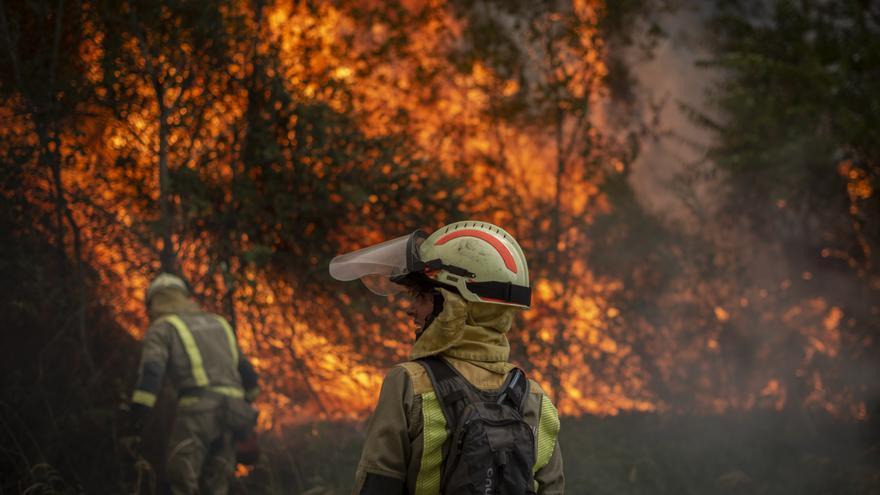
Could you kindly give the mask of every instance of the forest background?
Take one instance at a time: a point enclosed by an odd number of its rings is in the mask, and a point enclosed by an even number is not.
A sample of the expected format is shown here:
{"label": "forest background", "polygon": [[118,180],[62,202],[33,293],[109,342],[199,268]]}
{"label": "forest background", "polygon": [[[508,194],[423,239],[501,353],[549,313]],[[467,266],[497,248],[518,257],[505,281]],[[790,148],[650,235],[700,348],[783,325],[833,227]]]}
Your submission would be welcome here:
{"label": "forest background", "polygon": [[[263,457],[256,467],[238,469],[237,493],[346,493],[350,488],[365,423],[387,366],[406,359],[412,336],[402,302],[375,297],[357,284],[337,284],[326,273],[331,256],[423,228],[430,230],[455,220],[482,219],[502,225],[521,242],[530,263],[534,306],[519,317],[512,333],[512,358],[550,393],[563,416],[562,444],[570,494],[880,493],[880,268],[880,86],[880,2],[867,0],[614,1],[208,1],[0,0],[0,272],[2,276],[0,368],[0,493],[150,493],[155,487],[150,472],[141,478],[118,446],[120,407],[130,394],[146,319],[143,297],[148,281],[163,268],[182,272],[205,307],[227,317],[262,376],[261,421]],[[167,395],[158,407],[144,448],[158,475],[173,398]]]}

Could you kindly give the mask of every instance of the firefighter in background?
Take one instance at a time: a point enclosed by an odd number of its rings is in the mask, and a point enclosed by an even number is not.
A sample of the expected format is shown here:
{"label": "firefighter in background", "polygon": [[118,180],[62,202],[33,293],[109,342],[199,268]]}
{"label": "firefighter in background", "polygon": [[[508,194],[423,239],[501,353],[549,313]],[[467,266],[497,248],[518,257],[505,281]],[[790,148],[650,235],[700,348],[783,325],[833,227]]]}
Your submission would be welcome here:
{"label": "firefighter in background", "polygon": [[[366,440],[356,474],[354,495],[397,494],[433,495],[440,493],[515,493],[562,494],[564,490],[563,464],[557,437],[560,425],[556,409],[537,383],[521,379],[520,385],[528,383],[518,403],[526,435],[516,431],[510,438],[519,438],[517,448],[526,452],[520,471],[526,471],[516,483],[499,479],[511,476],[515,463],[504,458],[508,469],[485,469],[474,478],[473,467],[461,469],[462,462],[446,463],[454,446],[449,438],[460,431],[462,420],[448,410],[455,387],[445,387],[457,380],[466,388],[471,386],[476,393],[505,390],[516,370],[508,361],[510,348],[506,335],[518,310],[529,308],[531,295],[525,256],[515,239],[501,228],[485,222],[466,221],[450,224],[429,235],[419,232],[334,258],[330,265],[330,275],[339,280],[361,279],[373,292],[383,295],[406,290],[410,300],[408,311],[417,328],[410,361],[393,367],[385,378],[377,405],[366,432]],[[437,366],[452,382],[437,381]],[[488,449],[489,445],[471,445],[471,450]],[[496,430],[496,439],[507,432]],[[471,457],[471,465],[482,460]],[[493,447],[496,457],[502,449]]]}
{"label": "firefighter in background", "polygon": [[130,434],[121,441],[129,451],[136,451],[143,425],[156,400],[166,376],[177,392],[178,398],[177,411],[166,458],[166,470],[172,493],[178,495],[198,493],[225,494],[235,469],[235,440],[248,436],[256,422],[256,411],[250,404],[258,395],[257,376],[250,362],[243,356],[231,327],[223,317],[205,312],[191,297],[186,283],[179,277],[163,272],[149,286],[146,296],[150,324],[143,342],[138,381],[131,400]]}

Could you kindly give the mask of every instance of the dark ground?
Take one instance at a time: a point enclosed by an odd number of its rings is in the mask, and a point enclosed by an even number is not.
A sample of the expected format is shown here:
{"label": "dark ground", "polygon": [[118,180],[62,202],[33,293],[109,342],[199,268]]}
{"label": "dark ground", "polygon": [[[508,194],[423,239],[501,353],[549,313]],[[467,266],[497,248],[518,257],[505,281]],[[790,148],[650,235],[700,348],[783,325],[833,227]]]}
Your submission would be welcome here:
{"label": "dark ground", "polygon": [[[568,493],[599,495],[699,495],[718,494],[793,495],[880,494],[880,445],[868,424],[837,421],[819,414],[763,412],[743,414],[705,417],[661,416],[650,414],[631,414],[605,418],[564,419],[560,440],[564,454]],[[249,493],[349,494],[361,443],[361,433],[355,426],[325,423],[299,429],[288,436],[283,446],[279,440],[266,439],[266,452],[270,459],[268,466],[254,471],[250,478],[242,480],[242,490]]]}

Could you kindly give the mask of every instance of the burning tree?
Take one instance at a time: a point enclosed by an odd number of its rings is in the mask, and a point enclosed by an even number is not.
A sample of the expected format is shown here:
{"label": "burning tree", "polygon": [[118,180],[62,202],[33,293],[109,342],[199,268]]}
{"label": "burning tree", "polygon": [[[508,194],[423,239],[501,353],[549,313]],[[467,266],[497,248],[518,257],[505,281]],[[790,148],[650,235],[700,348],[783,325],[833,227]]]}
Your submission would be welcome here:
{"label": "burning tree", "polygon": [[[264,375],[263,429],[271,430],[313,419],[358,419],[369,411],[386,366],[406,359],[412,335],[399,303],[330,280],[325,267],[334,254],[469,217],[501,224],[519,239],[531,264],[534,308],[520,317],[512,333],[513,359],[544,385],[565,415],[612,415],[622,411],[717,412],[758,409],[825,410],[839,417],[870,419],[876,372],[878,197],[876,8],[829,2],[774,2],[771,10],[754,11],[739,3],[715,10],[711,66],[724,76],[710,95],[711,111],[690,110],[717,137],[707,158],[681,178],[682,220],[672,221],[649,211],[630,184],[640,141],[631,117],[640,111],[618,51],[635,28],[631,20],[654,2],[402,1],[271,2],[218,0],[214,2],[0,2],[0,140],[3,243],[4,313],[12,324],[3,392],[24,412],[11,425],[46,416],[56,432],[72,424],[103,422],[107,407],[127,394],[135,341],[146,327],[142,292],[160,269],[180,269],[204,305],[233,321],[241,344]],[[87,411],[63,422],[43,406],[57,393],[72,410]],[[710,201],[696,201],[691,189],[712,190]],[[26,375],[46,391],[28,396]]]}
{"label": "burning tree", "polygon": [[[791,162],[786,155],[755,152],[759,135],[775,138],[769,150],[786,150],[792,140],[774,135],[773,109],[795,107],[792,94],[768,92],[745,105],[739,95],[769,81],[788,89],[792,75],[767,61],[787,54],[741,52],[775,46],[773,34],[738,22],[719,49],[719,62],[739,76],[718,101],[728,112],[713,159],[725,172],[725,184],[759,184],[729,196],[748,208],[701,216],[682,228],[646,213],[628,182],[639,143],[619,110],[632,111],[611,88],[614,67],[608,41],[619,13],[600,2],[327,2],[275,3],[256,0],[195,7],[191,2],[127,3],[118,8],[100,1],[57,11],[47,6],[2,6],[3,55],[2,150],[10,166],[3,192],[14,233],[50,237],[82,275],[94,281],[94,306],[106,307],[129,335],[140,336],[145,325],[141,296],[149,278],[160,269],[180,268],[206,306],[232,319],[243,345],[267,378],[265,429],[314,417],[355,418],[367,413],[386,365],[406,358],[410,337],[400,307],[330,282],[325,268],[332,255],[425,227],[476,216],[503,225],[519,238],[531,262],[535,307],[520,319],[513,344],[515,358],[553,394],[564,414],[614,414],[622,410],[721,410],[813,402],[865,417],[861,391],[821,394],[834,362],[874,346],[869,330],[855,340],[845,329],[876,318],[874,307],[813,291],[788,299],[793,278],[771,290],[743,270],[758,263],[737,219],[742,213],[761,228],[751,209],[778,211],[788,227],[798,199],[779,195],[774,182],[754,182],[755,172]],[[845,92],[835,102],[850,112],[829,114],[820,129],[831,129],[810,158],[818,175],[831,163],[841,180],[833,191],[803,189],[804,198],[833,197],[845,200],[844,214],[821,223],[850,226],[852,244],[820,245],[825,260],[843,259],[854,270],[859,296],[875,294],[877,274],[871,255],[877,237],[870,214],[876,173],[871,125],[846,133],[846,122],[871,122],[851,104],[859,95]],[[786,253],[825,234],[791,235],[770,247]],[[24,39],[39,24],[56,35],[49,47]],[[782,349],[793,347],[826,364],[811,367]],[[825,276],[815,269],[797,271],[803,283]],[[82,332],[84,356],[101,335]],[[795,127],[803,140],[817,129]],[[807,227],[819,218],[817,208],[804,220]],[[825,180],[808,180],[808,186],[832,187]],[[747,132],[752,119],[769,127]],[[41,220],[33,227],[25,220],[35,211]]]}

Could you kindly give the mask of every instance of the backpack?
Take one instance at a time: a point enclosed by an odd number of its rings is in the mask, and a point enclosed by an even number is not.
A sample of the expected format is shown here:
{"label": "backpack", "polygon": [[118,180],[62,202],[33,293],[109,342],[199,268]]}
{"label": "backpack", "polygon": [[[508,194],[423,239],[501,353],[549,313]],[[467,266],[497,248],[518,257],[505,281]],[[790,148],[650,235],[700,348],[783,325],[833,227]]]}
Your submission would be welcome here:
{"label": "backpack", "polygon": [[535,494],[532,468],[536,461],[534,429],[523,420],[522,407],[528,393],[529,383],[523,371],[516,367],[510,372],[501,388],[494,391],[483,391],[471,384],[443,359],[433,356],[416,360],[427,370],[447,424],[447,437],[443,447],[443,464],[439,493],[447,495],[522,495]]}

